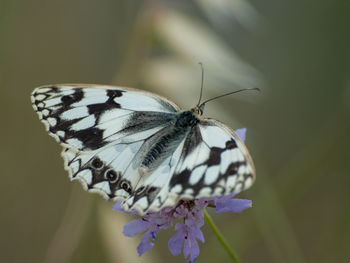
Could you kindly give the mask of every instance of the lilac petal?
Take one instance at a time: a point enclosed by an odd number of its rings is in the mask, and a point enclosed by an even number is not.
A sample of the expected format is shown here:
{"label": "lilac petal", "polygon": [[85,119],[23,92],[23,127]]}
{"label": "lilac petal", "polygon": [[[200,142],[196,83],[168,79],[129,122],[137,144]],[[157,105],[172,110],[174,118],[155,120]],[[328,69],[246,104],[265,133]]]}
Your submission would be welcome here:
{"label": "lilac petal", "polygon": [[[184,253],[185,259],[189,262],[193,263],[199,255],[199,247],[197,242],[195,238],[187,238],[189,239],[185,240],[184,249]],[[190,257],[190,261],[188,261],[188,256]]]}
{"label": "lilac petal", "polygon": [[188,210],[184,205],[180,205],[180,206],[176,208],[174,215],[174,217],[185,217],[187,215],[188,211]]}
{"label": "lilac petal", "polygon": [[203,233],[202,232],[199,227],[196,227],[191,229],[192,231],[192,233],[193,237],[199,240],[203,243],[205,242]]}
{"label": "lilac petal", "polygon": [[203,199],[199,199],[195,200],[195,208],[198,212],[199,211],[207,207],[208,203],[211,200],[207,198],[201,198]]}
{"label": "lilac petal", "polygon": [[185,220],[185,224],[191,227],[192,226],[198,226],[200,227],[204,225],[204,215],[201,209],[197,211],[193,211],[188,215],[188,219]]}
{"label": "lilac petal", "polygon": [[221,201],[217,201],[216,204],[216,211],[217,213],[226,212],[238,213],[252,206],[252,202],[251,200],[243,199],[228,199],[230,200]]}
{"label": "lilac petal", "polygon": [[123,229],[123,233],[125,236],[132,237],[142,232],[143,232],[149,228],[149,223],[143,219],[141,218],[134,220],[125,225]]}
{"label": "lilac petal", "polygon": [[149,222],[149,228],[156,229],[165,229],[171,227],[173,222],[174,218],[170,213],[164,213],[164,214],[157,212],[159,213],[155,213],[151,214],[147,217],[147,221]]}
{"label": "lilac petal", "polygon": [[172,255],[179,255],[181,252],[184,241],[184,233],[180,230],[172,236],[168,242],[168,246],[170,251]]}
{"label": "lilac petal", "polygon": [[138,214],[137,211],[133,210],[129,211],[125,211],[122,206],[122,202],[123,201],[119,200],[114,204],[113,209],[117,211],[126,213],[131,215],[136,214]]}
{"label": "lilac petal", "polygon": [[243,128],[235,130],[236,133],[240,139],[244,142],[246,137],[246,128]]}
{"label": "lilac petal", "polygon": [[235,193],[234,193],[227,195],[223,196],[219,196],[213,197],[211,201],[209,203],[212,205],[217,206],[219,203],[223,203],[227,201],[228,200],[232,199],[235,195]]}
{"label": "lilac petal", "polygon": [[114,210],[121,212],[125,212],[124,211],[121,205],[123,203],[121,202],[123,201],[119,200],[114,204],[113,209]]}
{"label": "lilac petal", "polygon": [[[140,243],[137,248],[137,249],[139,256],[140,256],[151,249],[152,249],[154,242],[155,234],[153,234],[154,236],[152,237],[152,232],[148,231],[143,235],[143,236]],[[151,239],[151,242],[148,241]]]}

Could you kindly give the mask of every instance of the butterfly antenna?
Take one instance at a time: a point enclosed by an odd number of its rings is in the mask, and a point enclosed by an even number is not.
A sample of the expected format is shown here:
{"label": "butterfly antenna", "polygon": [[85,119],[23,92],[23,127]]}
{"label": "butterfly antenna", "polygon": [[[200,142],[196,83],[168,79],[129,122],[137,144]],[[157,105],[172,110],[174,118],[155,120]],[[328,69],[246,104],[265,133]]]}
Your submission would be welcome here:
{"label": "butterfly antenna", "polygon": [[199,107],[201,107],[201,106],[206,104],[208,102],[222,97],[230,95],[236,93],[249,90],[256,90],[260,92],[262,90],[259,88],[245,88],[247,89],[242,89],[235,91],[231,92],[221,95],[215,97],[207,100],[200,104]]}
{"label": "butterfly antenna", "polygon": [[201,105],[200,104],[200,102],[202,98],[203,85],[204,79],[204,70],[202,62],[197,63],[200,65],[201,69],[201,84],[200,95],[199,100],[197,106]]}

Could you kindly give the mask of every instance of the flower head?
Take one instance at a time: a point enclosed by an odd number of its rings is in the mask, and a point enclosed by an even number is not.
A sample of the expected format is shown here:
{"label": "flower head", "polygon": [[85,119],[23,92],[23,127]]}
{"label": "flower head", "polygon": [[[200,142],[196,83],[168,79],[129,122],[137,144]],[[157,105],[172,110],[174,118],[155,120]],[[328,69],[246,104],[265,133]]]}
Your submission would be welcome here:
{"label": "flower head", "polygon": [[203,214],[202,209],[205,209],[208,204],[207,200],[201,199],[203,200],[196,200],[192,202],[193,206],[191,210],[185,207],[188,203],[184,203],[176,209],[182,211],[182,213],[174,213],[180,216],[184,216],[184,223],[176,223],[175,228],[178,232],[169,240],[168,245],[170,252],[174,255],[180,255],[183,246],[183,252],[185,257],[188,262],[194,262],[199,255],[199,246],[196,240],[200,240],[203,244],[204,240],[204,237],[200,227],[204,225],[204,218]]}
{"label": "flower head", "polygon": [[[153,247],[156,236],[161,229],[165,229],[171,227],[173,223],[173,216],[169,209],[165,208],[158,212],[154,213],[149,213],[145,216],[134,220],[130,222],[124,226],[123,233],[125,236],[132,237],[140,233],[145,232],[142,237],[140,243],[137,248],[138,254],[140,256]],[[121,202],[119,201],[115,204],[114,209],[118,211],[123,211],[121,207]]]}
{"label": "flower head", "polygon": [[[217,213],[226,212],[238,213],[251,206],[251,200],[233,198],[234,195],[220,197],[215,197],[211,199],[202,199],[187,201],[183,200],[174,208],[165,208],[158,212],[151,212],[140,218],[134,220],[125,225],[123,230],[124,236],[133,237],[140,233],[144,233],[137,248],[138,253],[140,256],[153,247],[157,235],[161,229],[166,229],[173,226],[177,232],[169,240],[168,245],[170,252],[174,255],[179,255],[182,251],[188,263],[193,263],[199,255],[199,249],[198,240],[204,243],[204,237],[200,228],[204,225],[204,216],[202,210],[206,208],[208,205],[215,206]],[[114,209],[118,211],[123,211],[121,207],[120,201],[115,204]],[[174,222],[179,218],[183,222]]]}

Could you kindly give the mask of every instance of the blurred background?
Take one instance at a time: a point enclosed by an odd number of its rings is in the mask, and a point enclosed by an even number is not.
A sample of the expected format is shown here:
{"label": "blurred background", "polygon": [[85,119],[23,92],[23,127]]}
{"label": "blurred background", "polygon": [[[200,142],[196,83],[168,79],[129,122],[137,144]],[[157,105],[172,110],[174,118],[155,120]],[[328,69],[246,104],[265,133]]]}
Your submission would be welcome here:
{"label": "blurred background", "polygon": [[[241,0],[176,0],[171,1],[107,0],[103,1],[71,0],[0,0],[0,139],[1,189],[0,244],[1,262],[43,262],[48,263],[71,262],[185,262],[183,256],[173,257],[167,247],[168,240],[175,233],[173,229],[160,233],[152,250],[139,258],[135,250],[141,237],[131,238],[122,235],[123,225],[134,218],[112,210],[112,205],[98,196],[84,192],[79,183],[69,181],[60,156],[60,146],[48,135],[31,107],[30,94],[35,87],[46,84],[65,83],[93,83],[129,86],[158,93],[171,99],[186,109],[194,106],[198,100],[200,84],[200,60],[205,66],[204,99],[245,87],[260,87],[262,92],[243,92],[206,104],[205,115],[221,120],[234,128],[247,127],[247,145],[256,164],[257,180],[253,187],[239,196],[253,200],[253,208],[238,214],[213,214],[214,219],[231,245],[244,263],[262,262],[295,263],[349,262],[350,228],[349,162],[350,130],[350,39],[349,35],[350,3],[346,1],[320,0],[303,1]],[[229,262],[229,258],[208,227],[204,226],[205,243],[200,245],[201,253],[196,262]]]}

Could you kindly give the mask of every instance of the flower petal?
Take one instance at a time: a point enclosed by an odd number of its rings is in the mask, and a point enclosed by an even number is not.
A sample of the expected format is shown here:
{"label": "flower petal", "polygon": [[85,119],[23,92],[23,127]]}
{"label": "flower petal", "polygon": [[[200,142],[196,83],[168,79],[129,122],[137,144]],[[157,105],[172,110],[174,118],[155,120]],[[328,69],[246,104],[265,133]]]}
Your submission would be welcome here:
{"label": "flower petal", "polygon": [[179,231],[172,236],[168,242],[168,246],[170,251],[172,255],[179,255],[181,252],[184,241],[184,234],[182,230],[180,229]]}
{"label": "flower petal", "polygon": [[122,202],[123,201],[119,200],[114,204],[113,209],[114,210],[121,212],[123,212],[131,215],[138,214],[136,210],[126,211],[123,209]]}
{"label": "flower petal", "polygon": [[[155,234],[153,234],[154,236],[153,238],[152,235],[153,232],[147,231],[143,236],[139,245],[138,245],[137,249],[139,256],[140,256],[151,249],[152,249],[154,242]],[[151,243],[150,241],[151,238]]]}
{"label": "flower petal", "polygon": [[174,214],[174,217],[178,218],[179,217],[185,217],[189,211],[188,210],[184,205],[181,205],[177,207]]}
{"label": "flower petal", "polygon": [[246,134],[246,128],[243,128],[235,130],[236,133],[240,139],[244,142],[245,142]]}
{"label": "flower petal", "polygon": [[123,203],[121,202],[123,201],[119,200],[114,204],[113,209],[114,210],[121,212],[124,212],[124,209],[123,211],[121,204]]}
{"label": "flower petal", "polygon": [[125,236],[132,237],[142,232],[146,231],[149,227],[149,223],[143,219],[141,218],[134,220],[125,225],[123,229],[123,233]]}
{"label": "flower petal", "polygon": [[216,211],[217,213],[226,212],[238,213],[252,206],[252,202],[251,200],[243,199],[239,199],[235,198],[233,199],[225,200],[216,202]]}
{"label": "flower petal", "polygon": [[203,243],[205,242],[203,233],[202,232],[200,229],[200,227],[195,227],[191,229],[191,233],[192,231],[191,235],[193,235],[193,237],[199,240]]}
{"label": "flower petal", "polygon": [[[199,255],[199,247],[197,242],[195,238],[193,237],[191,237],[187,236],[189,237],[185,240],[184,247],[184,254],[185,258],[189,263],[193,263]],[[189,260],[188,261],[188,256],[191,259]]]}
{"label": "flower petal", "polygon": [[188,213],[187,219],[185,219],[185,224],[191,227],[194,226],[198,226],[200,227],[204,225],[204,215],[202,211],[202,210],[193,211],[195,210],[191,211],[193,212]]}

